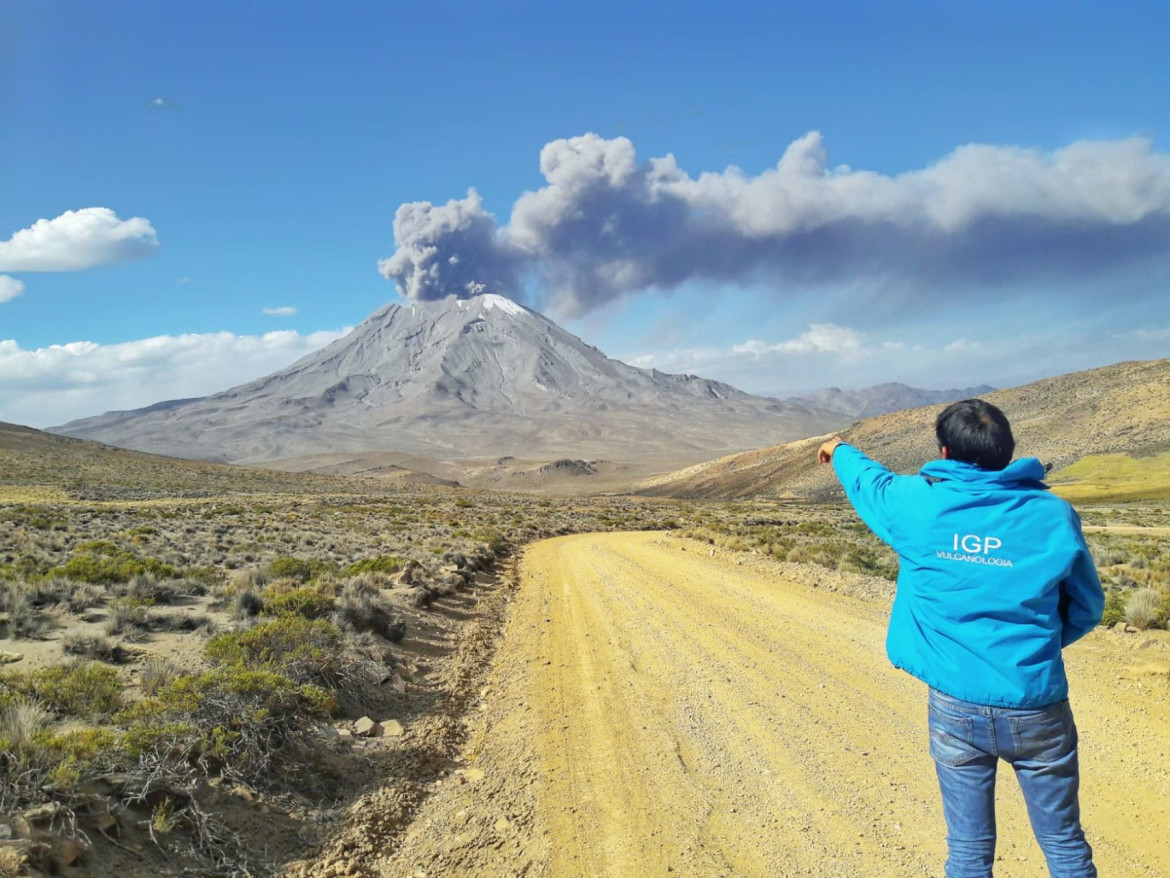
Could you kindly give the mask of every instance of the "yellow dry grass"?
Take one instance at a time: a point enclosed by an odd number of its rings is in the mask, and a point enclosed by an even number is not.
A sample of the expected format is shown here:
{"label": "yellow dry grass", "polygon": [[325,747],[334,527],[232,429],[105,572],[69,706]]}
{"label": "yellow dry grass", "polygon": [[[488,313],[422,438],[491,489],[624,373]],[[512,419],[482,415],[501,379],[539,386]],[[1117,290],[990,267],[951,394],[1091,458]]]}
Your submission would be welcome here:
{"label": "yellow dry grass", "polygon": [[1087,455],[1071,465],[1053,474],[1051,481],[1054,492],[1073,503],[1092,503],[1161,500],[1170,499],[1170,452],[1154,456],[1137,458],[1126,454]]}
{"label": "yellow dry grass", "polygon": [[53,503],[68,502],[68,495],[63,489],[56,487],[44,486],[0,485],[0,504],[13,503]]}

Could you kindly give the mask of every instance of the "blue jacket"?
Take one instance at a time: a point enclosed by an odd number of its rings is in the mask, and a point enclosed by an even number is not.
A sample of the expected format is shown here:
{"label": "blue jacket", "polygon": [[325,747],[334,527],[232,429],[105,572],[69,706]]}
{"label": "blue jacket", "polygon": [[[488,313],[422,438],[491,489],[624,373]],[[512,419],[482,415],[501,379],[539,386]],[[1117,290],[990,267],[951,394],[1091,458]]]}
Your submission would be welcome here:
{"label": "blue jacket", "polygon": [[1041,707],[1067,698],[1068,689],[1061,649],[1095,628],[1102,616],[1105,598],[1075,511],[1043,485],[1044,468],[1036,458],[1019,459],[1000,472],[957,461],[937,460],[926,464],[917,476],[896,475],[852,446],[842,444],[833,453],[833,465],[849,499],[864,522],[899,554],[900,568],[887,637],[887,652],[892,663],[949,696],[985,705],[1019,708]]}

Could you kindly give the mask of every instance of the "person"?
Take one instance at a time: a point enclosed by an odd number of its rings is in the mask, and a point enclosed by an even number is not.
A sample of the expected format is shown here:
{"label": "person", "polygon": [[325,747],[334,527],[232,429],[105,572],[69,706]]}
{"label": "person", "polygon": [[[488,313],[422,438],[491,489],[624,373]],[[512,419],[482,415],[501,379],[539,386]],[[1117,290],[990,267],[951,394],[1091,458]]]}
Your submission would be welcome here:
{"label": "person", "polygon": [[1079,878],[1098,874],[1080,822],[1077,731],[1070,708],[1062,650],[1094,628],[1102,618],[1104,595],[1075,510],[1043,484],[1044,468],[1034,457],[1012,461],[1015,445],[1007,417],[995,406],[977,398],[951,404],[938,416],[935,427],[941,459],[928,462],[916,476],[897,475],[838,438],[822,443],[817,460],[832,466],[858,516],[899,555],[899,575],[885,643],[891,663],[928,684],[928,725],[947,829],[948,877],[991,876],[996,844],[994,789],[999,758],[1011,764],[1021,787],[1033,829],[1054,878]]}

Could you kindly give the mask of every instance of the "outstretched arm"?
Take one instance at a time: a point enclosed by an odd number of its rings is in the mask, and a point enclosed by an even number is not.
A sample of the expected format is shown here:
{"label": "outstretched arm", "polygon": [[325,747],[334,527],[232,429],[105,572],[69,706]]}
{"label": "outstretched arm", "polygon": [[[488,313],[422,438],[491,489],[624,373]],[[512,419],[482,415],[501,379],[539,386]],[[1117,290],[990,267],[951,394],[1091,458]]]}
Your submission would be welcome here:
{"label": "outstretched arm", "polygon": [[894,545],[893,527],[895,519],[894,510],[894,487],[900,477],[891,472],[881,464],[871,459],[858,449],[836,438],[822,444],[818,452],[818,461],[823,464],[831,462],[850,502],[866,525],[881,539],[889,545]]}

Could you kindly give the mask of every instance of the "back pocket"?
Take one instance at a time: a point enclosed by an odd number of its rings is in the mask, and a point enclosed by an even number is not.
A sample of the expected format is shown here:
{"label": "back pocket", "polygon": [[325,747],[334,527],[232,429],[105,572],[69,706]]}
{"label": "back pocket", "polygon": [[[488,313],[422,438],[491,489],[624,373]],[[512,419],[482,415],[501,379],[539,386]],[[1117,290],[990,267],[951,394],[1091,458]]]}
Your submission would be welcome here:
{"label": "back pocket", "polygon": [[937,762],[951,766],[957,766],[980,759],[984,754],[974,748],[969,742],[973,736],[973,717],[940,716],[933,713],[930,718],[930,754]]}
{"label": "back pocket", "polygon": [[1068,703],[1064,701],[1032,714],[1009,717],[1017,759],[1041,762],[1053,762],[1068,754],[1076,745],[1076,733]]}

